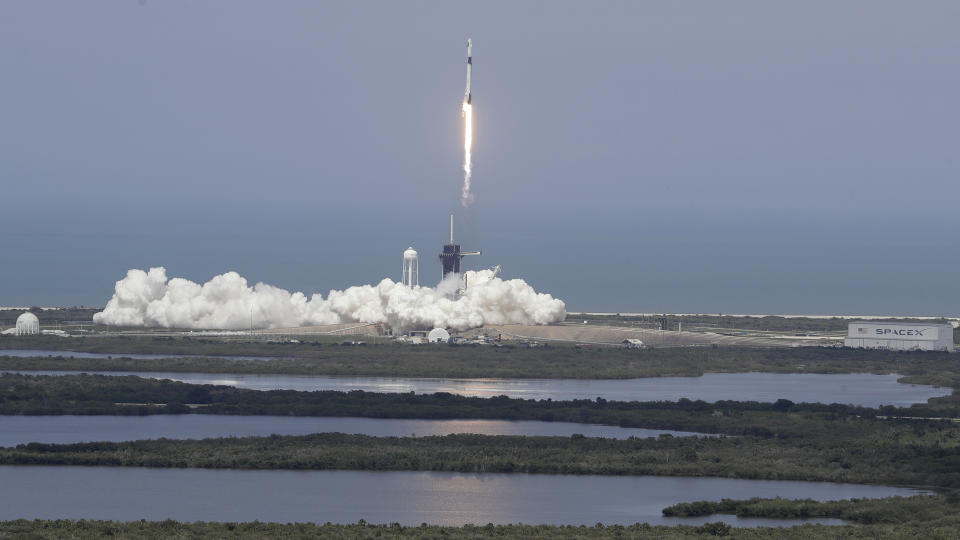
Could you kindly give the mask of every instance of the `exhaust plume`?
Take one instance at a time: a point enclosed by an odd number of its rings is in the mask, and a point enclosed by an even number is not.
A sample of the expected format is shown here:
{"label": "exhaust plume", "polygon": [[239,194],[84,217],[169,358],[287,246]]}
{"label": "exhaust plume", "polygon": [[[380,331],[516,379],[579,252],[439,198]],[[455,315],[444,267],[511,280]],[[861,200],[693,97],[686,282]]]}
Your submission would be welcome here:
{"label": "exhaust plume", "polygon": [[356,322],[361,323],[387,323],[396,329],[434,327],[464,330],[490,324],[546,324],[563,320],[565,313],[564,303],[548,294],[538,293],[521,279],[504,280],[493,276],[492,270],[466,271],[468,287],[459,298],[454,294],[460,284],[460,276],[453,275],[435,288],[406,286],[386,278],[378,284],[349,287],[343,291],[331,290],[325,299],[320,293],[308,297],[300,292],[291,292],[261,282],[249,287],[247,280],[235,272],[224,273],[201,285],[182,278],[168,279],[165,268],[156,267],[146,271],[131,268],[124,278],[116,282],[115,292],[103,311],[94,315],[94,322],[105,325],[228,330],[252,328],[276,328]]}
{"label": "exhaust plume", "polygon": [[471,153],[472,145],[472,105],[465,101],[462,107],[464,122],[464,163],[463,167],[464,175],[464,179],[461,197],[461,204],[465,209],[473,202],[474,198],[471,188],[472,176],[472,157]]}

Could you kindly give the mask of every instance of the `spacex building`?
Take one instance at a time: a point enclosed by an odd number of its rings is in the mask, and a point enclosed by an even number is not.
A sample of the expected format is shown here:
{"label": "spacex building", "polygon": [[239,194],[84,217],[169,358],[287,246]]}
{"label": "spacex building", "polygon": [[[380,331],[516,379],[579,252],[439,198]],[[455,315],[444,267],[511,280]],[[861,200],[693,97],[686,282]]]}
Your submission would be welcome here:
{"label": "spacex building", "polygon": [[843,342],[846,347],[900,350],[953,351],[953,328],[951,324],[929,323],[896,323],[855,321],[849,323],[847,336]]}

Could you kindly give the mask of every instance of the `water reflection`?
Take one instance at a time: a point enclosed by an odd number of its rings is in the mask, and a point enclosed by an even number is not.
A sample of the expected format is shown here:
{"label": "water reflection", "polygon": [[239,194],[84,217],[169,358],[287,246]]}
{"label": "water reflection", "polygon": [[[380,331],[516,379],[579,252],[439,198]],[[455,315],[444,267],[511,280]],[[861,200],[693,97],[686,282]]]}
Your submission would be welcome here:
{"label": "water reflection", "polygon": [[[710,516],[702,518],[664,518],[661,509],[676,502],[776,496],[829,500],[864,497],[910,496],[915,490],[880,486],[800,482],[741,480],[713,478],[473,474],[422,472],[299,471],[258,471],[45,466],[0,466],[0,520],[72,518],[115,520],[246,521],[354,523],[361,519],[374,523],[462,525],[470,523],[627,524],[638,522],[669,525],[723,520],[735,526],[788,525],[804,522],[800,520],[743,519],[732,516]],[[838,524],[839,520],[810,520],[816,522]]]}
{"label": "water reflection", "polygon": [[103,441],[121,441],[162,438],[181,439],[194,439],[237,436],[302,435],[313,433],[332,432],[378,436],[424,436],[469,433],[492,435],[522,435],[567,436],[577,433],[590,437],[603,437],[624,439],[633,436],[642,438],[658,436],[665,433],[675,436],[692,436],[698,434],[686,432],[555,422],[488,420],[438,420],[337,417],[228,416],[214,415],[89,416],[66,416],[0,416],[0,447],[8,447],[31,442],[64,443]]}

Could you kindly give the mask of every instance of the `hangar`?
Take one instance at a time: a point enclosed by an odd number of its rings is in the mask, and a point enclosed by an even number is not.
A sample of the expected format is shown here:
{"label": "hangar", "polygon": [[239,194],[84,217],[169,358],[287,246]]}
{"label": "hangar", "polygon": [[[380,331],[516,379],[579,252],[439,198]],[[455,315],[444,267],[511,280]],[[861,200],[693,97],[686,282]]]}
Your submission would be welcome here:
{"label": "hangar", "polygon": [[883,322],[855,321],[848,324],[848,334],[844,341],[845,347],[901,350],[953,351],[953,328],[951,324],[908,322]]}

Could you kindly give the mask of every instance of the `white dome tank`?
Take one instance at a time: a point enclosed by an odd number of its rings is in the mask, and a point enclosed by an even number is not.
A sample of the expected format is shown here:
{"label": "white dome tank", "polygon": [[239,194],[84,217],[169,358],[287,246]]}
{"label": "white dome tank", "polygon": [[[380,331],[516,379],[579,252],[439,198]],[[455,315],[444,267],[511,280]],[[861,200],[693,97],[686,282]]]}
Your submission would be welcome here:
{"label": "white dome tank", "polygon": [[18,317],[16,321],[16,335],[20,336],[23,335],[35,335],[40,333],[39,320],[37,316],[29,312],[25,312]]}
{"label": "white dome tank", "polygon": [[429,332],[428,337],[428,341],[431,343],[446,343],[450,340],[450,336],[447,330],[443,328],[434,328]]}

